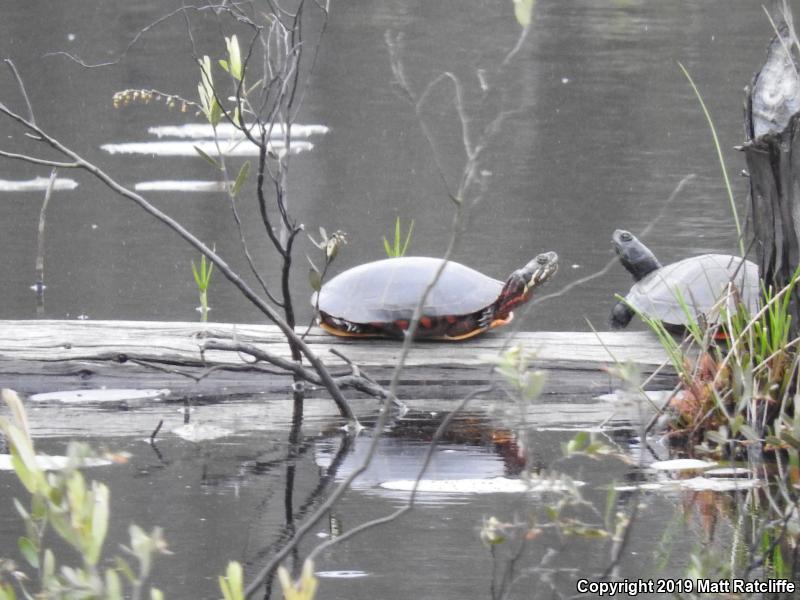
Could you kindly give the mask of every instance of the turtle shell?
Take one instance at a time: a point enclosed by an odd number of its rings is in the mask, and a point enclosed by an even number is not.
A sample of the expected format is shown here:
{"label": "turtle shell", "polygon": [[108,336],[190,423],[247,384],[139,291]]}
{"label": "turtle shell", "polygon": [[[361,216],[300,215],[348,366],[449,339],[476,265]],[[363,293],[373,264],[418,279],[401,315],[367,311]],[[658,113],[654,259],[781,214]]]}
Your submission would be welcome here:
{"label": "turtle shell", "polygon": [[[687,325],[687,320],[678,298],[682,298],[695,315],[703,315],[711,325],[717,321],[719,310],[714,307],[727,292],[728,283],[733,282],[742,302],[752,314],[757,311],[760,289],[758,266],[746,259],[740,268],[742,259],[731,255],[707,254],[686,259],[665,266],[652,272],[634,285],[625,300],[638,311],[672,325]],[[729,300],[727,310],[731,311],[735,308]]]}
{"label": "turtle shell", "polygon": [[[326,283],[319,292],[319,309],[332,316],[353,323],[388,323],[412,318],[414,309],[443,261],[437,258],[423,257],[400,257],[377,261],[360,265],[343,272]],[[469,315],[489,306],[498,298],[504,283],[463,265],[450,261],[446,266],[423,306],[421,316],[432,317]],[[316,293],[312,298],[312,304],[316,304]]]}

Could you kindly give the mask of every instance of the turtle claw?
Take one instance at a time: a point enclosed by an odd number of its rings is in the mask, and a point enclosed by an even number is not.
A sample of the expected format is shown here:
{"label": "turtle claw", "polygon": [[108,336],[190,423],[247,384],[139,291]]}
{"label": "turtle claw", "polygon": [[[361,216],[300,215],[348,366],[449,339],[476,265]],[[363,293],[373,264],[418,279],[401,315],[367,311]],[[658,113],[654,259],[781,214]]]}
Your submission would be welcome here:
{"label": "turtle claw", "polygon": [[478,325],[480,329],[484,330],[489,328],[494,319],[494,310],[492,306],[482,311],[478,319]]}

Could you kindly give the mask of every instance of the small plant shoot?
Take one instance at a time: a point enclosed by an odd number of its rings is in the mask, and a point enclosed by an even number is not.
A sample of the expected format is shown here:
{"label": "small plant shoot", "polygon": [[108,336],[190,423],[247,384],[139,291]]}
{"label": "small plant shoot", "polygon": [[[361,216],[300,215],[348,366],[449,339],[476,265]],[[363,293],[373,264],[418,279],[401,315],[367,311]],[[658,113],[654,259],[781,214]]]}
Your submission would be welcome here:
{"label": "small plant shoot", "polygon": [[200,306],[198,307],[201,317],[201,322],[207,322],[208,313],[210,310],[208,303],[208,291],[213,271],[214,265],[207,260],[205,255],[201,255],[199,268],[193,260],[191,266],[193,277],[199,294]]}
{"label": "small plant shoot", "polygon": [[391,243],[384,235],[383,240],[384,249],[388,258],[393,258],[401,257],[405,255],[411,240],[414,226],[414,220],[410,220],[409,227],[403,240],[400,217],[396,217],[393,241]]}

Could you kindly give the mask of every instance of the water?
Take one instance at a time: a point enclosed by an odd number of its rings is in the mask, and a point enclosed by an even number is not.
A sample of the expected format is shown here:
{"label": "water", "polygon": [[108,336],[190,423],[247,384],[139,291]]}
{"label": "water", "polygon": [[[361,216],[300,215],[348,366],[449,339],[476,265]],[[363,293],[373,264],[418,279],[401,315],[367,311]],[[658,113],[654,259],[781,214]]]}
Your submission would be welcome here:
{"label": "water", "polygon": [[[308,137],[315,147],[292,158],[291,210],[310,232],[345,230],[349,242],[335,264],[337,270],[382,257],[382,236],[391,234],[396,217],[415,220],[412,254],[442,254],[452,218],[452,208],[413,110],[393,85],[384,37],[387,30],[405,35],[404,62],[412,86],[418,91],[445,69],[461,79],[474,123],[493,117],[499,108],[513,108],[488,146],[482,168],[492,172],[483,201],[473,209],[455,259],[500,279],[543,250],[556,250],[563,266],[545,292],[549,294],[599,270],[613,257],[609,238],[616,227],[639,232],[661,214],[646,240],[665,264],[699,252],[735,252],[735,232],[708,127],[677,60],[692,73],[716,122],[741,214],[745,213],[746,181],[735,176],[745,163],[733,147],[743,141],[742,90],[764,57],[770,30],[759,3],[746,1],[538,0],[530,37],[496,83],[508,102],[481,107],[480,68],[490,76],[518,36],[510,2],[440,0],[436,2],[336,2],[299,122],[329,127]],[[108,549],[124,541],[128,523],[164,527],[174,555],[160,559],[154,578],[173,597],[218,598],[215,579],[230,558],[243,561],[249,574],[258,570],[285,533],[284,501],[306,515],[356,463],[370,437],[358,438],[335,471],[328,471],[342,443],[335,414],[315,404],[295,457],[288,457],[288,402],[251,400],[198,407],[192,418],[230,430],[234,435],[196,444],[167,433],[183,421],[174,404],[148,405],[102,414],[111,431],[86,431],[84,413],[65,413],[40,431],[43,451],[63,452],[67,434],[84,436],[94,446],[132,453],[129,463],[90,471],[112,487],[113,522]],[[0,24],[0,55],[15,59],[41,126],[179,219],[239,269],[246,269],[225,197],[214,187],[209,165],[190,151],[166,157],[108,152],[102,146],[165,141],[149,129],[197,123],[196,117],[154,105],[113,109],[111,96],[122,89],[146,87],[195,98],[198,76],[180,18],[153,29],[114,66],[87,71],[51,51],[66,50],[94,63],[118,58],[136,31],[179,3],[116,1],[96,5],[11,2]],[[45,317],[58,318],[196,320],[198,303],[189,265],[197,256],[172,233],[86,175],[63,169],[47,217]],[[366,577],[326,577],[321,584],[325,598],[487,598],[497,570],[478,533],[483,519],[495,515],[504,522],[540,513],[549,500],[540,494],[422,495],[419,508],[396,523],[372,530],[320,558],[318,569],[329,574],[364,573]],[[633,499],[642,503],[619,576],[653,576],[657,550],[665,548],[671,559],[664,576],[685,573],[688,552],[699,542],[728,555],[736,494],[674,490],[620,493],[616,507],[628,509]],[[49,169],[0,160],[0,318],[35,318],[34,261],[41,192],[23,189]],[[597,427],[596,403],[550,396],[526,430],[535,472],[557,469],[586,484],[582,492],[602,513],[611,481],[633,484],[656,476],[619,461],[563,460],[561,448],[581,426]],[[379,487],[380,482],[412,477],[421,460],[430,426],[420,434],[401,423],[391,427],[373,466],[301,546],[301,556],[322,538],[398,508],[402,496]],[[610,546],[544,531],[529,545],[524,562],[529,571],[511,597],[550,596],[544,577],[562,594],[573,594],[576,576],[597,576],[610,561]],[[521,322],[523,329],[586,330],[585,317],[602,330],[617,293],[628,289],[631,279],[618,265],[607,274],[537,306]],[[445,441],[431,478],[517,477],[521,468],[488,434],[496,429],[518,432],[494,415],[491,402],[473,425],[480,435]],[[440,87],[423,111],[448,181],[456,180],[465,158],[449,89]],[[213,320],[257,322],[263,318],[215,273],[210,294]],[[253,205],[241,207],[251,252],[274,285],[279,274]],[[625,456],[648,456],[628,418],[615,420],[602,436]],[[303,319],[310,318],[304,254],[315,250],[301,235],[292,281]],[[6,121],[0,121],[0,149],[33,152],[34,145]],[[13,553],[18,526],[9,508],[0,524],[0,554]],[[220,55],[220,43],[207,44],[217,30],[210,21],[197,21],[202,51]],[[4,70],[0,100],[24,111],[11,77]],[[0,474],[0,502],[23,493],[9,473]],[[143,441],[161,417],[169,420],[156,453]],[[695,177],[668,207],[665,200],[688,173]],[[497,549],[498,570],[514,548]],[[191,192],[175,190],[174,181],[190,182]],[[576,512],[596,525],[603,515]]]}
{"label": "water", "polygon": [[[597,577],[611,559],[607,540],[570,536],[564,538],[549,530],[543,510],[563,497],[551,491],[504,490],[503,481],[517,481],[522,471],[544,478],[566,473],[599,514],[582,505],[563,509],[562,515],[601,528],[610,485],[622,489],[611,507],[627,512],[638,503],[638,520],[620,571],[620,577],[656,577],[653,561],[660,551],[670,558],[662,576],[680,574],[697,539],[721,548],[730,542],[726,526],[703,538],[708,503],[728,503],[736,496],[658,486],[674,477],[620,460],[562,459],[561,445],[575,433],[554,428],[547,402],[530,407],[526,447],[496,400],[482,400],[457,418],[433,455],[424,483],[438,491],[421,493],[415,509],[394,522],[369,530],[321,555],[316,563],[324,598],[442,598],[491,597],[490,586],[500,583],[502,570],[520,542],[519,533],[492,551],[480,540],[481,525],[492,516],[505,523],[521,523],[535,515],[542,528],[527,545],[513,598],[527,598],[547,580],[562,593],[573,593],[577,576]],[[292,525],[285,516],[289,507],[296,525],[316,510],[329,493],[363,461],[372,440],[369,430],[352,439],[343,435],[329,403],[314,407],[296,447],[288,445],[289,402],[242,397],[197,406],[191,415],[194,422],[213,422],[231,433],[195,444],[172,433],[183,422],[177,404],[143,402],[122,411],[101,406],[40,402],[28,409],[39,452],[64,454],[68,432],[100,450],[129,455],[128,462],[85,469],[85,476],[105,482],[111,488],[112,518],[105,552],[112,556],[120,543],[126,543],[128,525],[133,522],[148,530],[162,526],[172,554],[158,557],[152,580],[174,598],[218,598],[216,579],[230,559],[240,560],[251,575],[283,544]],[[332,536],[343,534],[365,521],[387,515],[408,502],[408,494],[381,484],[416,478],[428,450],[430,438],[448,412],[414,410],[390,421],[371,464],[349,491],[312,529],[300,547],[300,556]],[[643,449],[625,421],[613,421],[597,432],[598,439],[644,465],[652,462],[654,449]],[[12,509],[0,521],[1,554],[19,559],[12,540],[23,533]],[[0,499],[26,496],[10,472],[0,470]],[[161,417],[165,422],[154,447],[148,443],[149,428]],[[651,487],[637,496],[630,487],[647,481]],[[68,563],[72,554],[64,549],[59,555]],[[491,485],[494,493],[474,493]],[[576,414],[586,407],[576,400]],[[726,524],[728,512],[717,517]],[[287,564],[297,565],[293,554]]]}
{"label": "water", "polygon": [[[716,121],[742,215],[746,182],[735,175],[744,163],[732,146],[742,142],[742,89],[762,61],[770,29],[758,3],[607,1],[537,2],[531,34],[510,66],[493,80],[508,99],[502,106],[490,100],[481,111],[478,68],[491,77],[519,31],[509,4],[437,2],[435,7],[404,3],[349,2],[336,5],[299,122],[330,127],[329,133],[310,138],[316,147],[294,158],[290,208],[309,231],[343,229],[350,241],[335,265],[338,270],[383,256],[382,237],[391,234],[395,217],[416,221],[412,253],[432,256],[443,253],[453,212],[414,113],[393,84],[384,32],[403,33],[405,70],[417,92],[446,68],[460,78],[475,126],[504,108],[513,109],[487,148],[483,168],[491,172],[484,200],[475,209],[455,258],[500,279],[543,250],[557,250],[563,268],[546,291],[553,292],[600,269],[611,258],[610,233],[620,226],[638,233],[664,208],[663,216],[646,239],[664,263],[705,251],[735,251],[735,232],[710,136],[698,103],[675,61],[681,61],[692,73]],[[170,111],[160,105],[111,107],[114,92],[142,86],[194,98],[198,75],[185,42],[183,20],[175,18],[154,29],[116,65],[88,71],[49,51],[67,50],[92,63],[118,58],[135,31],[163,13],[164,3],[111,3],[97,9],[13,2],[2,25],[1,54],[14,59],[24,79],[40,125],[86,156],[97,161],[126,186],[176,180],[213,181],[210,166],[198,157],[108,154],[101,145],[164,141],[147,129],[198,122],[194,115]],[[60,177],[79,182],[77,189],[58,191],[50,206],[46,247],[47,317],[62,318],[195,320],[197,301],[189,265],[195,254],[172,233],[83,173],[61,170]],[[10,192],[0,194],[1,298],[4,318],[30,318],[36,314],[32,285],[36,226],[42,191]],[[143,191],[156,205],[182,221],[238,268],[246,270],[228,207],[221,193],[195,187],[195,194],[162,189]],[[630,287],[629,275],[618,268],[534,309],[521,325],[526,329],[585,329],[585,317],[603,329],[615,294]],[[463,149],[449,89],[442,85],[432,94],[424,113],[449,181],[454,181],[463,166]],[[217,275],[210,293],[213,320],[256,321],[260,315]],[[253,205],[242,208],[252,254],[274,284],[278,274]],[[310,318],[304,254],[315,250],[304,238],[299,245],[292,282],[303,319]],[[48,175],[48,169],[2,160],[0,180],[18,182]],[[4,149],[31,149],[18,130],[3,121]],[[690,172],[697,176],[669,207],[662,206],[679,181]],[[6,72],[3,101],[22,111],[23,105]],[[206,20],[197,22],[201,44],[214,31]],[[217,45],[203,50],[219,54]]]}

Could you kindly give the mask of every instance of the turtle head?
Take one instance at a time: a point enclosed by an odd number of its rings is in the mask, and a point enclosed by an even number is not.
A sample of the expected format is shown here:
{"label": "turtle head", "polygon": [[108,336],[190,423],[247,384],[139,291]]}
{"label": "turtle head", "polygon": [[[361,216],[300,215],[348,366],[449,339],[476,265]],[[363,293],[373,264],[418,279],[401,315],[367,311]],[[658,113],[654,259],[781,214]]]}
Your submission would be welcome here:
{"label": "turtle head", "polygon": [[534,289],[548,281],[558,268],[558,255],[554,252],[546,252],[539,255],[522,268],[515,271],[508,278],[498,298],[496,305],[496,318],[504,318],[515,307],[529,300]]}
{"label": "turtle head", "polygon": [[653,253],[635,236],[628,231],[619,229],[614,231],[612,238],[612,242],[615,250],[622,264],[633,277],[635,281],[638,281],[657,269],[661,268],[661,265]]}

